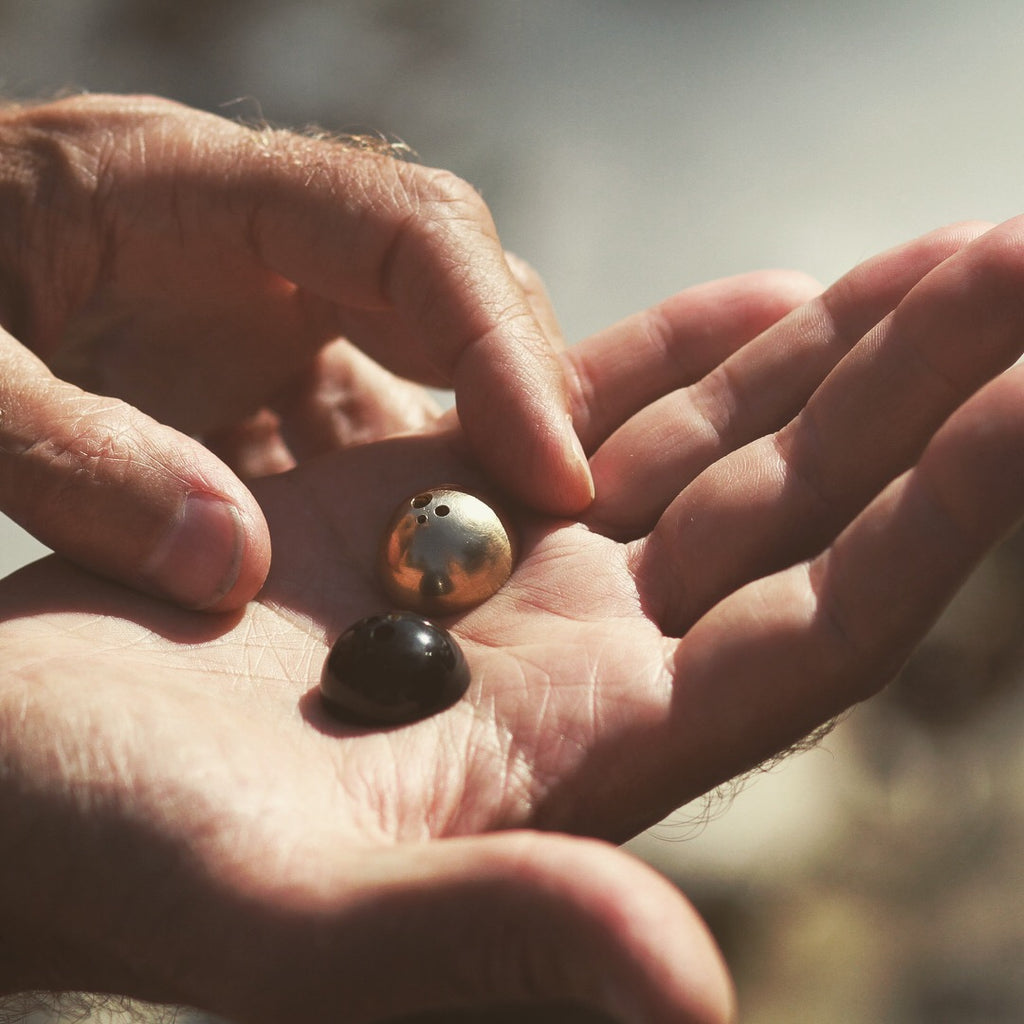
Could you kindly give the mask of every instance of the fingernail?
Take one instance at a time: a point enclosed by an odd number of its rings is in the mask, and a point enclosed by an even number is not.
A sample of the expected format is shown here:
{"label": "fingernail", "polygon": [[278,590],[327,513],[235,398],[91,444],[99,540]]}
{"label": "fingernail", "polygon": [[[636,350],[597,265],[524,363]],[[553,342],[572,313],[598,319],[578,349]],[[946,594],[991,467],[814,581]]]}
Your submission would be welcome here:
{"label": "fingernail", "polygon": [[220,498],[205,493],[191,493],[184,501],[179,515],[147,563],[146,574],[171,599],[184,606],[201,610],[213,606],[229,592],[238,580],[244,547],[244,534],[236,506]]}
{"label": "fingernail", "polygon": [[587,493],[586,507],[590,505],[596,497],[596,490],[589,463],[579,438],[575,431],[570,416],[569,421],[569,463],[582,478],[585,482]]}

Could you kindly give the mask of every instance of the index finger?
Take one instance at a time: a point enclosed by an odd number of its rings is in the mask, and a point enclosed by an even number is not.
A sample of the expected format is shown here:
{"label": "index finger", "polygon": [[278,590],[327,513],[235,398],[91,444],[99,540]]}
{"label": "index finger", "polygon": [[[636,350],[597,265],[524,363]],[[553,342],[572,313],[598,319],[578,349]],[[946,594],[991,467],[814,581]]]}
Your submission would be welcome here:
{"label": "index finger", "polygon": [[[377,340],[365,332],[358,339],[375,358],[397,373],[453,387],[462,425],[473,451],[490,473],[518,498],[546,512],[565,516],[582,511],[594,496],[588,465],[574,432],[560,362],[509,267],[489,212],[476,191],[453,174],[285,133],[249,135],[248,139],[215,154],[221,174],[228,174],[227,229],[240,232],[262,260],[287,279],[341,307],[338,325],[344,333],[346,311],[365,325],[365,314],[381,310],[398,319],[402,331],[384,331]],[[412,339],[412,346],[396,352],[395,338]]]}
{"label": "index finger", "polygon": [[[574,432],[560,362],[506,260],[489,211],[477,193],[457,176],[323,138],[267,129],[257,130],[171,102],[149,97],[82,96],[46,105],[34,114],[36,127],[79,140],[84,161],[102,162],[107,192],[117,200],[99,212],[125,231],[169,230],[146,219],[156,198],[169,199],[179,240],[200,238],[226,251],[243,250],[296,287],[295,300],[308,327],[294,344],[353,334],[369,353],[394,372],[421,382],[453,386],[465,434],[480,463],[512,494],[540,510],[561,516],[581,512],[594,496],[589,468]],[[89,151],[99,126],[116,142],[102,153]],[[376,333],[345,330],[377,317],[389,328]]]}

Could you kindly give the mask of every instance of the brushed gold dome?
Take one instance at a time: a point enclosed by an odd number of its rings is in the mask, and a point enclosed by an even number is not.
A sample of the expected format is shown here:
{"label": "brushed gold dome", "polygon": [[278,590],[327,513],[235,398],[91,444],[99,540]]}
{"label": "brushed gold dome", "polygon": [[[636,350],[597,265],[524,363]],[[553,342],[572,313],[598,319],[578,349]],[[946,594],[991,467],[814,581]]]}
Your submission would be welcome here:
{"label": "brushed gold dome", "polygon": [[416,492],[400,504],[385,532],[380,549],[379,566],[381,582],[389,597],[398,607],[428,615],[446,615],[467,610],[480,604],[494,594],[511,575],[516,552],[513,538],[501,516],[476,495],[447,486]]}

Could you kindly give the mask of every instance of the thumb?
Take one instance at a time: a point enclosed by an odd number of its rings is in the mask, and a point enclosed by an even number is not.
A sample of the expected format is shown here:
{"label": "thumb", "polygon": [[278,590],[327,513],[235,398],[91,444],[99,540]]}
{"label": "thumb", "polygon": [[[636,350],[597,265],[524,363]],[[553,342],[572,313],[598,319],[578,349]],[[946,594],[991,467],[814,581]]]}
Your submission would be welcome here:
{"label": "thumb", "polygon": [[225,610],[241,605],[259,590],[269,566],[269,536],[259,505],[229,469],[199,443],[118,400],[93,395],[54,377],[41,361],[0,330],[0,509],[49,547],[78,564],[138,589],[195,609]]}
{"label": "thumb", "polygon": [[[335,1020],[341,1012],[353,1024],[428,1012],[431,1020],[458,1019],[458,1009],[578,1004],[605,1013],[626,1024],[724,1024],[734,1019],[733,989],[716,947],[694,909],[667,880],[629,855],[597,841],[528,832],[515,832],[377,849],[358,868],[350,861],[339,884],[347,893],[339,907],[320,887],[315,912],[300,915],[284,935],[277,929],[247,927],[241,949],[233,943],[232,951],[262,983],[236,986],[216,1010],[248,1022]],[[220,962],[215,970],[222,984],[238,974]]]}

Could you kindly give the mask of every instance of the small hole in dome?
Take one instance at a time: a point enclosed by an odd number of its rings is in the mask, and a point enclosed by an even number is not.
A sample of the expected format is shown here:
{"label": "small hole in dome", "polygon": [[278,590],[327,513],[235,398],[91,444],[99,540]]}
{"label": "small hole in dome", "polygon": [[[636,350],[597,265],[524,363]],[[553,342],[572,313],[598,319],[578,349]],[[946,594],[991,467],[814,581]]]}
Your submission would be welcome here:
{"label": "small hole in dome", "polygon": [[432,499],[432,494],[427,493],[416,496],[411,503],[412,507],[417,509],[422,508],[428,505]]}
{"label": "small hole in dome", "polygon": [[374,628],[371,635],[372,639],[376,642],[387,642],[393,638],[395,631],[394,627],[390,624],[383,624]]}
{"label": "small hole in dome", "polygon": [[438,505],[435,510],[436,515],[440,517],[446,516],[450,513],[450,508],[446,505]]}
{"label": "small hole in dome", "polygon": [[420,524],[424,524],[428,521],[428,517],[424,514],[417,515],[417,522]]}

